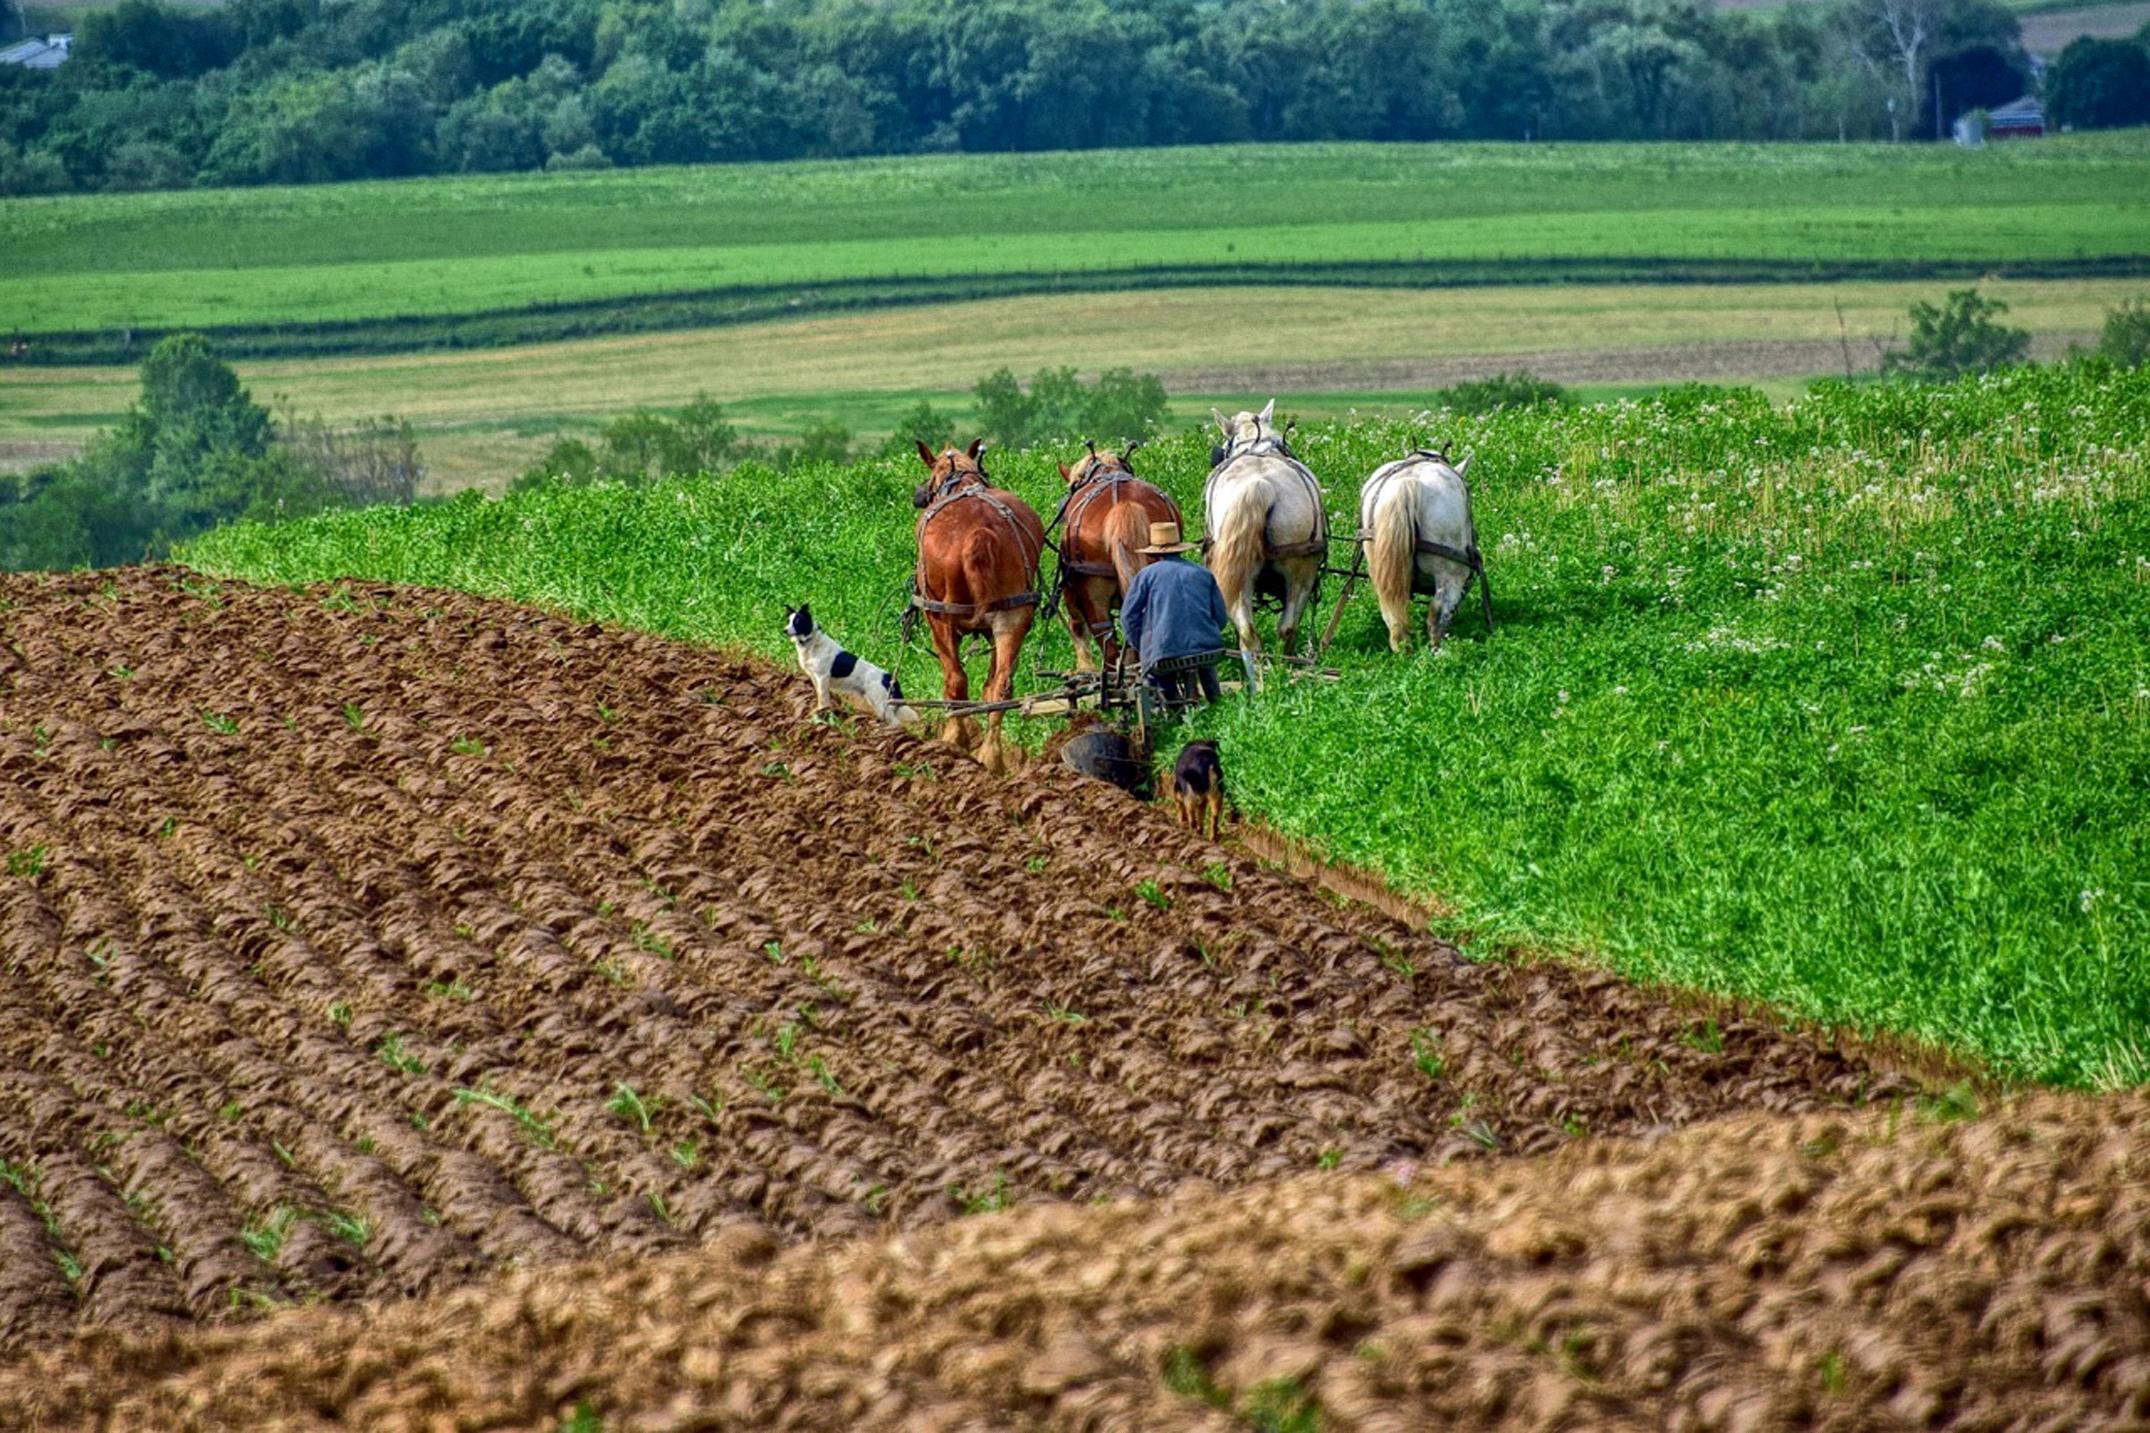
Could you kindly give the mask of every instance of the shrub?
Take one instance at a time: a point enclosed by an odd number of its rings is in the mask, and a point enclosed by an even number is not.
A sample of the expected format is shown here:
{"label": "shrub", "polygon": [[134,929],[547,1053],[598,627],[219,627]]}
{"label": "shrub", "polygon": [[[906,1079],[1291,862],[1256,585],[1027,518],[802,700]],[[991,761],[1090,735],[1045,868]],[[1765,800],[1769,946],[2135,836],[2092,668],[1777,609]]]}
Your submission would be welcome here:
{"label": "shrub", "polygon": [[911,456],[919,442],[937,451],[951,442],[955,434],[955,417],[934,407],[930,401],[922,399],[899,420],[894,429],[876,451],[875,456],[882,458],[897,458]]}
{"label": "shrub", "polygon": [[840,465],[849,462],[852,433],[835,420],[821,419],[809,424],[803,431],[796,445],[780,449],[777,454],[777,466],[785,472],[795,467],[821,463]]}
{"label": "shrub", "polygon": [[1461,413],[1486,413],[1502,408],[1526,407],[1539,403],[1561,403],[1568,400],[1567,391],[1559,384],[1535,377],[1527,370],[1519,370],[1512,374],[1503,372],[1485,379],[1464,382],[1442,391],[1439,396],[1444,405]]}
{"label": "shrub", "polygon": [[2007,303],[1980,295],[1975,289],[1951,291],[1940,307],[1921,301],[1910,308],[1913,327],[1907,350],[1888,354],[1884,361],[1884,371],[1936,382],[2022,363],[2028,358],[2030,333],[2001,324],[1997,317],[2009,311]]}
{"label": "shrub", "polygon": [[171,145],[155,141],[133,141],[121,145],[114,151],[106,167],[105,184],[108,189],[124,191],[166,189],[185,187],[192,181],[192,167],[183,154]]}
{"label": "shrub", "polygon": [[570,152],[554,152],[547,158],[545,166],[548,171],[605,169],[612,167],[612,160],[594,142],[584,144]]}
{"label": "shrub", "polygon": [[2135,368],[2150,362],[2150,302],[2135,298],[2107,312],[2098,351],[2101,356],[2122,367]]}
{"label": "shrub", "polygon": [[1011,371],[1003,367],[974,386],[980,431],[1004,447],[1029,447],[1048,442],[1087,439],[1117,446],[1159,432],[1167,416],[1167,395],[1156,375],[1139,375],[1125,368],[1104,371],[1086,388],[1073,368],[1043,369],[1034,375],[1027,393]]}
{"label": "shrub", "polygon": [[45,150],[22,150],[0,140],[0,195],[30,195],[63,192],[72,187],[68,172],[59,158]]}
{"label": "shrub", "polygon": [[579,486],[603,478],[638,484],[662,476],[722,472],[744,456],[743,444],[721,408],[704,393],[676,415],[641,408],[611,420],[602,432],[598,449],[576,439],[563,439],[512,483],[510,491],[521,491],[559,481]]}
{"label": "shrub", "polygon": [[306,468],[318,473],[342,500],[356,507],[384,503],[407,504],[415,500],[424,469],[409,422],[392,417],[368,418],[348,428],[335,428],[319,415],[301,417],[286,403],[282,415],[280,440]]}

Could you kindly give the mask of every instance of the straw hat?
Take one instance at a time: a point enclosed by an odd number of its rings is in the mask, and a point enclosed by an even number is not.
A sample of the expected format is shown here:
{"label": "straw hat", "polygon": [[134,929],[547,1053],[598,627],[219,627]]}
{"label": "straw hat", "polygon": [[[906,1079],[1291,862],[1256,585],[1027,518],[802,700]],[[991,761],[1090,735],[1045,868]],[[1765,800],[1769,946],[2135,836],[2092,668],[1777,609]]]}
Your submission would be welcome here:
{"label": "straw hat", "polygon": [[1149,545],[1139,550],[1147,555],[1166,555],[1186,552],[1195,549],[1199,544],[1182,541],[1179,523],[1166,521],[1149,523]]}

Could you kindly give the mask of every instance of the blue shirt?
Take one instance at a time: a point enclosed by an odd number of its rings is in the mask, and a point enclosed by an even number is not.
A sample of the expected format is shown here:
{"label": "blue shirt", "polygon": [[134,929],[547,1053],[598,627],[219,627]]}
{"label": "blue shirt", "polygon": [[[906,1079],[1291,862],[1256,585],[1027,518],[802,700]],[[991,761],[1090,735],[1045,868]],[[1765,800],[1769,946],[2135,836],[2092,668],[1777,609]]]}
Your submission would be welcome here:
{"label": "blue shirt", "polygon": [[1215,650],[1226,644],[1219,639],[1230,617],[1217,582],[1207,569],[1177,557],[1167,557],[1150,563],[1137,574],[1124,597],[1120,615],[1122,630],[1145,670],[1160,660]]}

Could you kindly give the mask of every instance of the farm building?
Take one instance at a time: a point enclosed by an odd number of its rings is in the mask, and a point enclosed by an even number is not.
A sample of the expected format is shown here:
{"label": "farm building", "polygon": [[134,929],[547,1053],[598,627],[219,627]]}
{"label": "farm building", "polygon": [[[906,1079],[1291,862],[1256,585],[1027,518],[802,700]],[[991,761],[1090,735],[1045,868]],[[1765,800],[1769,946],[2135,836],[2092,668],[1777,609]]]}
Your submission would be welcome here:
{"label": "farm building", "polygon": [[49,70],[58,68],[68,58],[71,46],[72,34],[51,34],[41,39],[27,39],[0,50],[0,63],[20,65],[30,69]]}
{"label": "farm building", "polygon": [[1988,113],[1987,136],[1995,140],[2040,137],[2046,133],[2046,127],[2042,104],[2035,98],[2027,96],[1993,109]]}

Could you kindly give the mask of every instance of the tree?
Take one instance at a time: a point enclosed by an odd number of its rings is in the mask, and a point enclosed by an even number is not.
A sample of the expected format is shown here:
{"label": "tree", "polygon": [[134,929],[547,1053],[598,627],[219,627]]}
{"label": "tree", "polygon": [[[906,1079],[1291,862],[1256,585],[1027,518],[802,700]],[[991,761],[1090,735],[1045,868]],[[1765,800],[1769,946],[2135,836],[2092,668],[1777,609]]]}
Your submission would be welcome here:
{"label": "tree", "polygon": [[0,140],[0,195],[24,195],[63,192],[71,187],[68,173],[63,163],[57,156],[42,150],[22,151]]}
{"label": "tree", "polygon": [[2133,368],[2150,364],[2150,303],[2137,298],[2118,306],[2106,315],[2098,353],[2121,367]]}
{"label": "tree", "polygon": [[1024,447],[1046,442],[1091,439],[1103,444],[1118,444],[1151,435],[1161,427],[1168,407],[1165,390],[1155,375],[1138,375],[1127,369],[1107,370],[1087,389],[1071,367],[1036,372],[1027,393],[1009,369],[1003,368],[981,380],[974,388],[981,431],[1003,446]]}
{"label": "tree", "polygon": [[1853,52],[1872,73],[1890,77],[1890,125],[1892,141],[1901,139],[1901,122],[1918,103],[1924,62],[1941,25],[1946,0],[1849,0],[1839,14],[1853,42]]}
{"label": "tree", "polygon": [[142,367],[142,394],[114,428],[96,435],[74,462],[0,488],[0,566],[63,567],[137,561],[233,517],[274,518],[309,514],[338,500],[331,482],[288,448],[272,446],[273,424],[210,345],[198,335],[180,334],[161,340]]}
{"label": "tree", "polygon": [[2081,37],[2071,42],[2061,53],[2046,77],[2047,114],[2055,123],[2083,128],[2102,128],[2138,125],[2150,120],[2150,53],[2138,43]]}
{"label": "tree", "polygon": [[137,140],[122,145],[112,154],[105,171],[105,187],[114,190],[145,190],[179,188],[188,185],[192,175],[192,167],[181,153],[171,145],[152,140]]}
{"label": "tree", "polygon": [[2027,331],[2002,325],[1997,319],[2009,309],[2005,302],[1986,298],[1973,289],[1951,291],[1942,306],[1918,302],[1909,309],[1913,327],[1907,350],[1887,355],[1884,370],[1930,381],[1945,381],[2026,361],[2031,337]]}
{"label": "tree", "polygon": [[897,421],[894,429],[876,452],[875,456],[886,459],[915,456],[915,446],[920,442],[937,452],[953,439],[955,424],[954,417],[936,408],[929,400],[921,399]]}
{"label": "tree", "polygon": [[1999,46],[1981,43],[1937,57],[1929,69],[1929,80],[1922,93],[1919,127],[1921,135],[1943,134],[1954,119],[1972,109],[1989,109],[2025,95],[2030,85],[2029,70]]}
{"label": "tree", "polygon": [[836,420],[823,418],[813,421],[804,428],[796,445],[780,449],[777,455],[777,466],[784,471],[811,465],[841,465],[849,461],[852,433]]}

